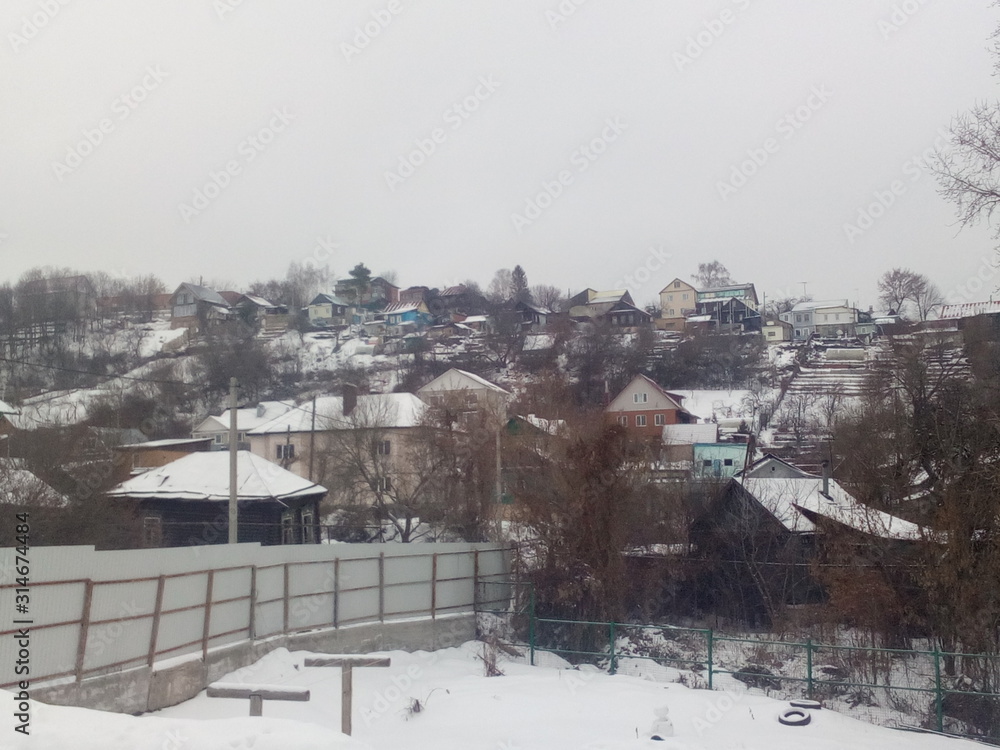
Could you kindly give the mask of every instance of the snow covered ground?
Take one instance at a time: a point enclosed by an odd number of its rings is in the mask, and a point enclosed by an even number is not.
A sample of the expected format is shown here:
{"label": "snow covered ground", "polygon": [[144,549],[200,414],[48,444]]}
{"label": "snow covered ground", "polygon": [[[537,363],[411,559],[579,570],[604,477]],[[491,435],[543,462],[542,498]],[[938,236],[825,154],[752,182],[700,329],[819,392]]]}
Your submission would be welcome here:
{"label": "snow covered ground", "polygon": [[[861,750],[942,750],[981,747],[970,742],[875,727],[826,709],[811,711],[808,726],[784,726],[776,718],[789,704],[760,696],[703,690],[631,676],[609,676],[596,670],[577,671],[556,656],[539,653],[537,667],[504,656],[499,665],[505,676],[486,677],[481,659],[483,643],[468,643],[460,647],[428,653],[389,652],[390,668],[363,668],[354,670],[353,739],[340,734],[340,669],[304,668],[305,652],[274,651],[256,664],[228,675],[219,681],[306,687],[312,692],[309,703],[264,701],[263,718],[249,718],[247,700],[208,698],[204,692],[182,704],[141,718],[33,703],[30,738],[6,729],[0,737],[0,746],[14,750],[165,750],[370,748],[374,750],[559,750],[647,748],[678,750],[783,750],[851,748]],[[673,732],[661,742],[650,740],[651,730],[666,707]]]}

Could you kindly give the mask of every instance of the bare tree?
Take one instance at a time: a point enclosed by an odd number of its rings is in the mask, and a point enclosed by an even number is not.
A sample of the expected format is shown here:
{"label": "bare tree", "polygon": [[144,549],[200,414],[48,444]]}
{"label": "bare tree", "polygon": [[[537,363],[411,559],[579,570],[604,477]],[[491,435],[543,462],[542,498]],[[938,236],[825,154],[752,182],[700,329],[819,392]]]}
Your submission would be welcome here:
{"label": "bare tree", "polygon": [[495,304],[500,304],[506,302],[511,299],[514,291],[513,280],[513,275],[511,269],[498,269],[495,273],[486,291],[486,296],[489,301]]}
{"label": "bare tree", "polygon": [[[942,195],[957,206],[959,219],[963,225],[970,226],[982,220],[990,223],[1000,202],[1000,109],[996,103],[978,103],[969,111],[958,116],[953,122],[951,128],[952,143],[950,149],[940,157],[935,167]],[[996,233],[1000,237],[1000,226]]]}
{"label": "bare tree", "polygon": [[555,310],[559,302],[563,297],[562,293],[556,286],[540,284],[531,287],[531,296],[537,304],[548,309]]}
{"label": "bare tree", "polygon": [[878,282],[879,301],[888,310],[894,311],[901,316],[912,310],[919,320],[925,320],[933,307],[943,302],[943,297],[938,287],[925,276],[911,270],[897,267],[885,272]]}
{"label": "bare tree", "polygon": [[719,260],[714,260],[708,263],[699,263],[697,273],[692,277],[696,286],[700,289],[708,289],[731,285],[736,283],[732,278],[727,268]]}

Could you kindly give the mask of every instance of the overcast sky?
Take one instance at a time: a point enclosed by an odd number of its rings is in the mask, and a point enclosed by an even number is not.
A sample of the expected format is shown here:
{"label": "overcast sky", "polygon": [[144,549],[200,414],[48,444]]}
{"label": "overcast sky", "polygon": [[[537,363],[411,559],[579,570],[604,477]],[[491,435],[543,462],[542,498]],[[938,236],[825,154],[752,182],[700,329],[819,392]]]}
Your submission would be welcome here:
{"label": "overcast sky", "polygon": [[894,265],[926,273],[956,302],[988,297],[1000,281],[976,282],[995,245],[987,227],[960,230],[932,175],[920,168],[920,157],[940,145],[954,115],[998,94],[987,43],[1000,15],[990,0],[449,0],[4,0],[0,16],[0,253],[5,281],[38,264],[161,276],[168,286],[201,277],[238,286],[257,278],[283,277],[290,262],[319,262],[341,277],[360,260],[377,273],[394,268],[402,285],[445,286],[473,277],[486,285],[496,268],[523,265],[530,281],[575,290],[627,284],[641,305],[675,276],[689,278],[700,262],[717,259],[769,297],[802,294],[875,303],[875,279]]}

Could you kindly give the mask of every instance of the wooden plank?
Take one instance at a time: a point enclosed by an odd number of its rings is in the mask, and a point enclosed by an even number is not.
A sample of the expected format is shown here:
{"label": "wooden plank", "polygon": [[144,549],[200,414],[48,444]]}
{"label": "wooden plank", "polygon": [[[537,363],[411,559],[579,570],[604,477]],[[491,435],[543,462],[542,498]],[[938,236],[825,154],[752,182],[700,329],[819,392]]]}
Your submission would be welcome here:
{"label": "wooden plank", "polygon": [[341,728],[343,734],[350,736],[352,732],[352,708],[353,696],[352,663],[342,663],[342,705]]}
{"label": "wooden plank", "polygon": [[333,609],[333,624],[334,628],[339,628],[339,606],[340,584],[340,557],[334,560],[334,586]]}
{"label": "wooden plank", "polygon": [[255,617],[257,602],[257,566],[251,566],[250,594],[249,615],[248,636],[250,640],[256,640],[256,630]]}
{"label": "wooden plank", "polygon": [[254,693],[249,696],[250,705],[249,714],[252,717],[261,717],[263,708],[263,696],[258,693]]}
{"label": "wooden plank", "polygon": [[211,625],[211,618],[212,600],[214,584],[214,570],[210,570],[208,574],[206,589],[205,612],[204,616],[202,642],[202,648],[203,660],[207,660],[207,656],[209,637]]}
{"label": "wooden plank", "polygon": [[234,683],[212,683],[207,688],[207,697],[247,699],[252,695],[258,695],[267,700],[279,700],[304,702],[310,700],[310,690],[306,688],[291,686],[252,684]]}
{"label": "wooden plank", "polygon": [[80,629],[76,659],[75,670],[76,683],[81,681],[84,668],[84,662],[90,622],[90,614],[93,594],[94,582],[88,579],[85,584],[84,598],[80,622]]}
{"label": "wooden plank", "polygon": [[156,648],[161,615],[165,583],[165,575],[160,575],[158,579],[152,626],[151,627],[150,642],[147,660],[147,666],[152,667],[154,663],[156,654]]}
{"label": "wooden plank", "polygon": [[349,665],[353,667],[387,667],[391,666],[391,661],[389,657],[336,657],[305,657],[304,666],[309,667],[341,667],[345,665]]}

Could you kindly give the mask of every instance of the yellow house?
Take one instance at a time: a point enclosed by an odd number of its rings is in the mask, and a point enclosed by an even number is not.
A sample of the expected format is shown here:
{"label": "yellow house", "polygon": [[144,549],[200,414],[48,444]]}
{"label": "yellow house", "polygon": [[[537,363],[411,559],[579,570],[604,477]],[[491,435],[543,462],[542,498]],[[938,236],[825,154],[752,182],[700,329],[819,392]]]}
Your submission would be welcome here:
{"label": "yellow house", "polygon": [[696,314],[697,290],[690,284],[676,278],[659,292],[661,312],[660,318],[656,320],[656,327],[662,330],[684,330],[684,321],[687,316]]}

